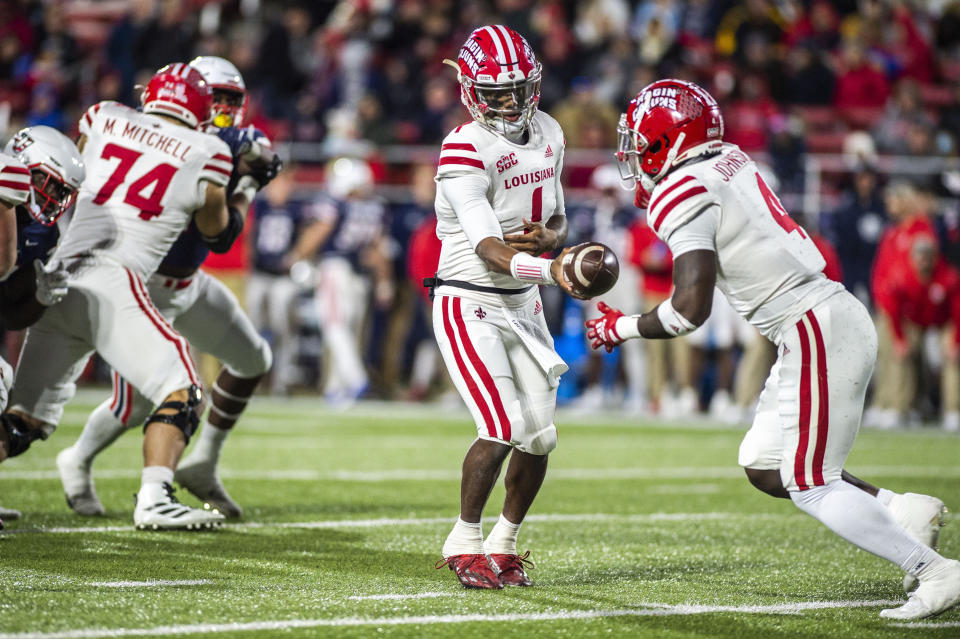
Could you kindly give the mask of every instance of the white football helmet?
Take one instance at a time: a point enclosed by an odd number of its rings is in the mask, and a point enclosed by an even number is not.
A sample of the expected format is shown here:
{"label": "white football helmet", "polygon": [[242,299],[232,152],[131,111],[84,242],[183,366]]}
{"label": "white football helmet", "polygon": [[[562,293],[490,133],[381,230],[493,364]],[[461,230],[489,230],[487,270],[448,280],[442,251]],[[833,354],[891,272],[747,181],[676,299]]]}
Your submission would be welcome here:
{"label": "white football helmet", "polygon": [[79,152],[72,141],[54,128],[40,125],[19,130],[6,145],[4,152],[22,162],[31,171],[31,197],[25,204],[32,217],[42,224],[50,226],[70,207],[85,176],[85,168]]}
{"label": "white football helmet", "polygon": [[373,185],[373,174],[367,162],[363,160],[349,157],[342,157],[333,161],[327,166],[326,179],[326,187],[329,194],[333,197],[341,200],[345,199],[352,194],[369,192]]}
{"label": "white football helmet", "polygon": [[199,56],[188,64],[198,70],[213,90],[214,103],[213,112],[213,124],[218,128],[242,125],[247,111],[249,100],[244,81],[238,69],[229,61],[223,58],[215,56]]}

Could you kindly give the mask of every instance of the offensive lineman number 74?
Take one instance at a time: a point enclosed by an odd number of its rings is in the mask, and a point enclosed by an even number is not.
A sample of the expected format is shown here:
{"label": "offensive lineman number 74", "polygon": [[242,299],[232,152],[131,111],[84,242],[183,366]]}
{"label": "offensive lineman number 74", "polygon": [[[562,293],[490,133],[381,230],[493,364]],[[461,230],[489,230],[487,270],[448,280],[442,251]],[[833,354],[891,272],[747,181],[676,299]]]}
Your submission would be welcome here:
{"label": "offensive lineman number 74", "polygon": [[[139,218],[148,221],[162,212],[161,201],[178,168],[169,164],[161,163],[133,182],[128,186],[123,202],[139,210]],[[103,204],[108,201],[117,189],[122,184],[133,165],[143,154],[137,151],[112,143],[104,145],[101,157],[106,160],[116,158],[120,162],[92,201],[96,204]],[[152,184],[152,189],[148,196],[144,193]]]}

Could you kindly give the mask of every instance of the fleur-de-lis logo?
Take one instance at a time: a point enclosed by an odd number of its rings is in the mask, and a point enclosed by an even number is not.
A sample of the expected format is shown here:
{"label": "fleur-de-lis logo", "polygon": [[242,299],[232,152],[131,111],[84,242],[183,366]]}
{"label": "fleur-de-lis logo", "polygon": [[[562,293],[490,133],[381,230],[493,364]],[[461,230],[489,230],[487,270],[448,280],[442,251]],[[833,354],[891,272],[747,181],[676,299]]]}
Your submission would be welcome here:
{"label": "fleur-de-lis logo", "polygon": [[481,320],[485,318],[486,314],[486,312],[481,308],[483,307],[478,306],[475,311],[475,315]]}

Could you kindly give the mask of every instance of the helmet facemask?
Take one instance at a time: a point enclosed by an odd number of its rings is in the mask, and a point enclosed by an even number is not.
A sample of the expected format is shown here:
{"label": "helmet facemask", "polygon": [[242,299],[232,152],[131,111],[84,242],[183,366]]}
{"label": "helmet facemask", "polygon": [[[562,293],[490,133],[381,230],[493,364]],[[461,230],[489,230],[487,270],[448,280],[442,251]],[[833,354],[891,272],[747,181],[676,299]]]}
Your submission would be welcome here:
{"label": "helmet facemask", "polygon": [[218,128],[224,128],[232,126],[241,126],[244,118],[246,94],[231,87],[212,86],[213,95],[212,124]]}
{"label": "helmet facemask", "polygon": [[76,191],[42,166],[41,165],[30,167],[31,175],[31,193],[29,201],[25,204],[31,216],[38,222],[46,226],[52,226],[59,218],[72,204],[76,196]]}
{"label": "helmet facemask", "polygon": [[503,135],[512,137],[521,134],[526,130],[536,111],[539,103],[541,78],[539,63],[529,78],[511,83],[500,83],[474,82],[467,78],[463,79],[464,94],[470,97],[473,104],[467,103],[472,115],[486,126]]}

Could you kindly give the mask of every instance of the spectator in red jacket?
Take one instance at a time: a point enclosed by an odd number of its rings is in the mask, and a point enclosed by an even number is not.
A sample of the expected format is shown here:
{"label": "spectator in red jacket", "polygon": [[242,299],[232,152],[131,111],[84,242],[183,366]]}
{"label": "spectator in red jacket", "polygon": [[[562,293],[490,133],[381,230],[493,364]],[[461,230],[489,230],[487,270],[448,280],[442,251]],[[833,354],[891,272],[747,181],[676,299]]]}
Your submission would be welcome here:
{"label": "spectator in red jacket", "polygon": [[867,59],[863,46],[859,42],[851,41],[844,46],[842,58],[841,72],[838,77],[835,94],[835,105],[841,109],[865,107],[884,107],[890,92],[888,80],[881,70]]}
{"label": "spectator in red jacket", "polygon": [[880,362],[881,374],[874,401],[881,412],[879,426],[896,426],[903,422],[916,399],[924,362],[923,336],[929,330],[943,331],[945,357],[941,371],[941,395],[945,427],[953,429],[960,427],[960,370],[957,356],[959,339],[957,320],[960,316],[960,274],[940,256],[935,235],[931,233],[916,233],[910,240],[910,248],[906,259],[894,263],[886,271],[886,281],[882,297],[877,300],[880,321],[888,331],[880,340],[886,342]]}
{"label": "spectator in red jacket", "polygon": [[423,279],[435,277],[442,245],[436,234],[437,217],[431,216],[423,221],[411,236],[408,251],[407,272],[411,285],[422,297],[415,302],[423,306],[423,312],[413,315],[421,320],[425,329],[425,335],[416,346],[407,397],[414,401],[420,401],[428,396],[430,386],[438,370],[438,351],[432,334],[430,289],[423,287]]}
{"label": "spectator in red jacket", "polygon": [[871,278],[871,292],[875,304],[882,304],[881,300],[887,293],[887,286],[891,282],[890,271],[907,261],[914,238],[918,235],[935,235],[935,229],[928,208],[928,199],[922,197],[915,187],[908,183],[900,181],[892,183],[887,187],[884,198],[891,225],[884,233],[877,248]]}
{"label": "spectator in red jacket", "polygon": [[[661,241],[647,224],[644,216],[630,227],[631,249],[628,260],[642,272],[641,295],[645,313],[670,297],[672,290],[672,255],[667,245]],[[663,407],[664,394],[671,378],[678,392],[686,384],[689,377],[689,347],[685,338],[670,340],[648,340],[644,342],[647,358],[647,381],[649,402],[653,412],[659,412]]]}

